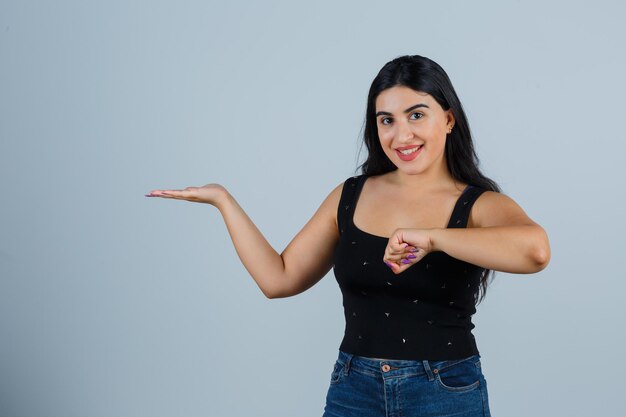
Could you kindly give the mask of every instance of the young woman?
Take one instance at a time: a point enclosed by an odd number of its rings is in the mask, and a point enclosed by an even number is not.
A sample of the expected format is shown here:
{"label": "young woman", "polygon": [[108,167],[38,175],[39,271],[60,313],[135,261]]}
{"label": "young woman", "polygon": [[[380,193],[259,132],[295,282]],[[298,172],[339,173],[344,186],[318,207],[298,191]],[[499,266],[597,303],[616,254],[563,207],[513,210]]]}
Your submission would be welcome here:
{"label": "young woman", "polygon": [[386,64],[373,81],[368,95],[364,140],[369,153],[360,175],[349,178],[333,189],[310,220],[280,255],[273,249],[228,191],[217,183],[177,190],[154,190],[146,196],[180,199],[214,205],[221,213],[241,261],[267,298],[289,297],[307,290],[333,269],[343,295],[346,328],[331,376],[324,416],[489,416],[487,385],[480,366],[480,357],[472,331],[476,304],[484,298],[491,270],[515,273],[535,273],[545,268],[551,256],[547,235],[510,197],[500,193],[497,185],[480,172],[466,116],[446,72],[432,60],[419,56],[402,56]]}

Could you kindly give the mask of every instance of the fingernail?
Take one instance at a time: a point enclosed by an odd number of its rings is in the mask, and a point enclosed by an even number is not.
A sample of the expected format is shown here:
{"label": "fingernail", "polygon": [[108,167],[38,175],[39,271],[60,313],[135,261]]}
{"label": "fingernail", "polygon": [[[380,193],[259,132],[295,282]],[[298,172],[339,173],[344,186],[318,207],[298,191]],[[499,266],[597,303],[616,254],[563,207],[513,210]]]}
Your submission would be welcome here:
{"label": "fingernail", "polygon": [[383,262],[390,268],[392,268],[391,264],[386,261]]}
{"label": "fingernail", "polygon": [[410,252],[416,252],[420,249],[416,248],[412,248],[411,250],[410,248]]}
{"label": "fingernail", "polygon": [[416,258],[416,255],[412,254],[409,254],[407,257],[407,258],[412,259]]}
{"label": "fingernail", "polygon": [[408,263],[412,262],[406,259],[402,259],[402,260],[401,262],[405,264],[410,264]]}

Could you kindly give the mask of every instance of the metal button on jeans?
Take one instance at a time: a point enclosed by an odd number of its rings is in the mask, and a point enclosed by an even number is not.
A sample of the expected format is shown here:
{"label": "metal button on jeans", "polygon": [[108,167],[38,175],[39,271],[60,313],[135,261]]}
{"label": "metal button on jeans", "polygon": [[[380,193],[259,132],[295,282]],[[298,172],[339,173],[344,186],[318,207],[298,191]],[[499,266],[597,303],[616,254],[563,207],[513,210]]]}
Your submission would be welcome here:
{"label": "metal button on jeans", "polygon": [[383,372],[387,372],[391,369],[389,365],[388,364],[384,364],[383,366],[382,364],[382,370]]}

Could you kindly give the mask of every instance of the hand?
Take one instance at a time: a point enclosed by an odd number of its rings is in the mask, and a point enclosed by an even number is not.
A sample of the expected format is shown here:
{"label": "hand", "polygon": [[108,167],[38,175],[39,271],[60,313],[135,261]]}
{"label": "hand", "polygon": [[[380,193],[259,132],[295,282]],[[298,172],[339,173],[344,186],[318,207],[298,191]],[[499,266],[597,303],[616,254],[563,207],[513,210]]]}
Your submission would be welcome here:
{"label": "hand", "polygon": [[390,238],[384,254],[383,260],[391,269],[396,274],[401,273],[423,258],[432,251],[432,246],[429,231],[425,229],[397,229]]}
{"label": "hand", "polygon": [[149,197],[156,197],[169,198],[209,204],[216,206],[228,195],[227,190],[222,186],[218,184],[207,184],[201,187],[188,187],[182,190],[153,190],[144,196]]}

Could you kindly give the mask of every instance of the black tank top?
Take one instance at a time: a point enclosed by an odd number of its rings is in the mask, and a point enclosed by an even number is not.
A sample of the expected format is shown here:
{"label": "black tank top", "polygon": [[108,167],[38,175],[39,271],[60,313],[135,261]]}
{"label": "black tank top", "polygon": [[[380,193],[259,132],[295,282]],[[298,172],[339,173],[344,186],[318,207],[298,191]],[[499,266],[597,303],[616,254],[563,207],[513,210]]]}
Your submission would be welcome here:
{"label": "black tank top", "polygon": [[[431,252],[420,261],[396,276],[382,260],[389,239],[364,232],[353,224],[353,215],[357,200],[367,176],[361,175],[346,179],[344,184],[338,210],[339,241],[334,253],[334,273],[342,293],[346,330],[339,350],[361,356],[390,359],[417,360],[446,360],[463,358],[479,353],[471,330],[475,327],[470,318],[475,312],[475,297],[484,268],[454,258],[443,252]],[[447,228],[466,228],[471,207],[475,200],[486,190],[470,185],[463,192],[456,203]]]}

